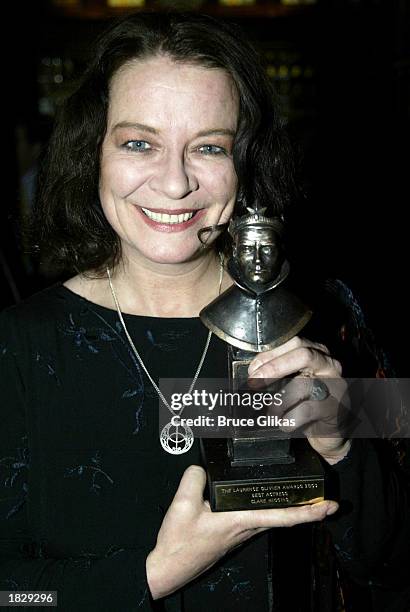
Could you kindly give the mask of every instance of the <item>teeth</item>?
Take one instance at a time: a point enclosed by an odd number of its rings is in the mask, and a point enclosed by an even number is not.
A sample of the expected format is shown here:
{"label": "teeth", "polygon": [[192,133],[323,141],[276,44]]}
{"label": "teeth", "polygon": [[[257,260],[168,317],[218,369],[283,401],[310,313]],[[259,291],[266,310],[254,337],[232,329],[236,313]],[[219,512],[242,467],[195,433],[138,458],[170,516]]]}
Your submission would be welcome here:
{"label": "teeth", "polygon": [[193,212],[185,213],[177,215],[162,213],[157,213],[144,208],[142,208],[143,212],[151,219],[157,222],[172,224],[178,223],[185,222],[192,218],[195,213]]}

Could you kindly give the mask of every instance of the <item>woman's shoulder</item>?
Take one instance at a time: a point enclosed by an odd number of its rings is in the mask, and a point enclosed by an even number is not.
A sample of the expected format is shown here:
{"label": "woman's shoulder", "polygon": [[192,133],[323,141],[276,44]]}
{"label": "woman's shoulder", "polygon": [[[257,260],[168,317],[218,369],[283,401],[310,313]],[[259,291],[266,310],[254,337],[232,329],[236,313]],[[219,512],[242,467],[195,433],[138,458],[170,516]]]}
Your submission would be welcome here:
{"label": "woman's shoulder", "polygon": [[7,359],[7,355],[11,355],[21,365],[27,362],[28,356],[33,354],[35,347],[44,346],[49,346],[56,334],[54,333],[61,310],[61,284],[59,283],[38,292],[14,305],[7,307],[0,312],[0,356]]}
{"label": "woman's shoulder", "polygon": [[81,308],[81,297],[77,295],[64,286],[60,281],[33,294],[17,303],[7,307],[0,312],[0,329],[18,330],[20,328],[28,329],[30,327],[51,325],[53,321],[69,308],[75,311],[76,309]]}

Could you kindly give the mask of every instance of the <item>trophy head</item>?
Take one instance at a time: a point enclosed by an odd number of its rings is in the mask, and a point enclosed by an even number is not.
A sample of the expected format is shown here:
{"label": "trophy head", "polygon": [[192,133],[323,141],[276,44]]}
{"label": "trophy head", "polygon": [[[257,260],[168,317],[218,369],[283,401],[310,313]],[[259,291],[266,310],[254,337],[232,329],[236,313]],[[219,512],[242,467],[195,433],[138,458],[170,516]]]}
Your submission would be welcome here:
{"label": "trophy head", "polygon": [[276,233],[269,227],[255,225],[243,228],[237,232],[233,248],[233,254],[237,261],[238,268],[246,281],[257,284],[265,284],[275,279],[279,272],[281,267],[280,256],[280,247]]}
{"label": "trophy head", "polygon": [[260,212],[256,212],[249,208],[250,214],[238,218],[231,221],[229,230],[233,240],[232,254],[233,264],[239,283],[258,292],[269,287],[280,277],[284,261],[282,245],[283,222],[278,218],[265,217],[263,213],[265,209]]}
{"label": "trophy head", "polygon": [[264,217],[264,209],[248,209],[248,214],[233,218],[229,225],[229,231],[233,239],[232,254],[228,261],[228,270],[234,284],[200,311],[200,318],[211,331],[229,344],[248,353],[270,350],[286,342],[298,333],[308,321],[312,313],[299,298],[281,285],[289,273],[289,264],[285,258],[282,246],[283,222],[280,218]]}

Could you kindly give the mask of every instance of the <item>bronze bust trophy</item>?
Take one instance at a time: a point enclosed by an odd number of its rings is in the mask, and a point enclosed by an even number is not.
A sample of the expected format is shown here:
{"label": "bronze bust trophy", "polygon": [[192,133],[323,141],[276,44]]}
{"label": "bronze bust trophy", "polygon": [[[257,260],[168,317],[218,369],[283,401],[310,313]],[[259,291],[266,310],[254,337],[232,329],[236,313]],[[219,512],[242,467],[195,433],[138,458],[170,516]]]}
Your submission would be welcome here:
{"label": "bronze bust trophy", "polygon": [[[247,385],[249,364],[257,352],[270,350],[286,342],[299,333],[313,314],[296,296],[284,288],[283,284],[289,273],[289,265],[283,254],[282,242],[283,224],[279,218],[266,217],[263,209],[248,209],[248,214],[231,220],[229,231],[233,240],[232,255],[228,261],[228,269],[234,281],[233,285],[200,312],[202,322],[219,337],[228,343],[228,356],[231,391],[244,390]],[[252,430],[233,427],[231,438],[201,439],[201,445],[207,472],[211,508],[216,511],[283,507],[324,500],[324,478],[320,460],[305,439],[291,441],[283,431],[276,427],[256,427]],[[281,389],[281,381],[275,381],[276,387]],[[231,408],[233,417],[237,409]]]}

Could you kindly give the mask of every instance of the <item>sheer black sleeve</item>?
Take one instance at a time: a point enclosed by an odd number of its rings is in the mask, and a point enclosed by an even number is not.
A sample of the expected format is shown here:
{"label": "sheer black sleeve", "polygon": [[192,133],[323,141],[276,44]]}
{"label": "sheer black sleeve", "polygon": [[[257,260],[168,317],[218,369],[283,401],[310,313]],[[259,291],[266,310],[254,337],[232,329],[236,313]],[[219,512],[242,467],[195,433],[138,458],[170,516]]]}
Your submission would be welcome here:
{"label": "sheer black sleeve", "polygon": [[0,445],[0,590],[56,590],[58,594],[58,608],[66,610],[150,610],[154,608],[146,581],[145,560],[149,551],[142,549],[119,549],[102,558],[50,558],[44,554],[41,542],[33,536],[31,529],[32,513],[41,509],[31,507],[31,491],[39,485],[32,477],[30,460],[30,432],[27,425],[26,386],[30,383],[18,365],[28,348],[24,346],[22,330],[17,328],[13,317],[4,312],[0,316],[0,386],[1,390]]}
{"label": "sheer black sleeve", "polygon": [[380,440],[367,440],[355,439],[347,457],[337,464],[330,467],[330,471],[339,490],[340,511],[327,521],[342,571],[358,585],[368,587],[374,610],[407,610],[410,605],[410,502],[408,474],[399,467],[388,443]]}

